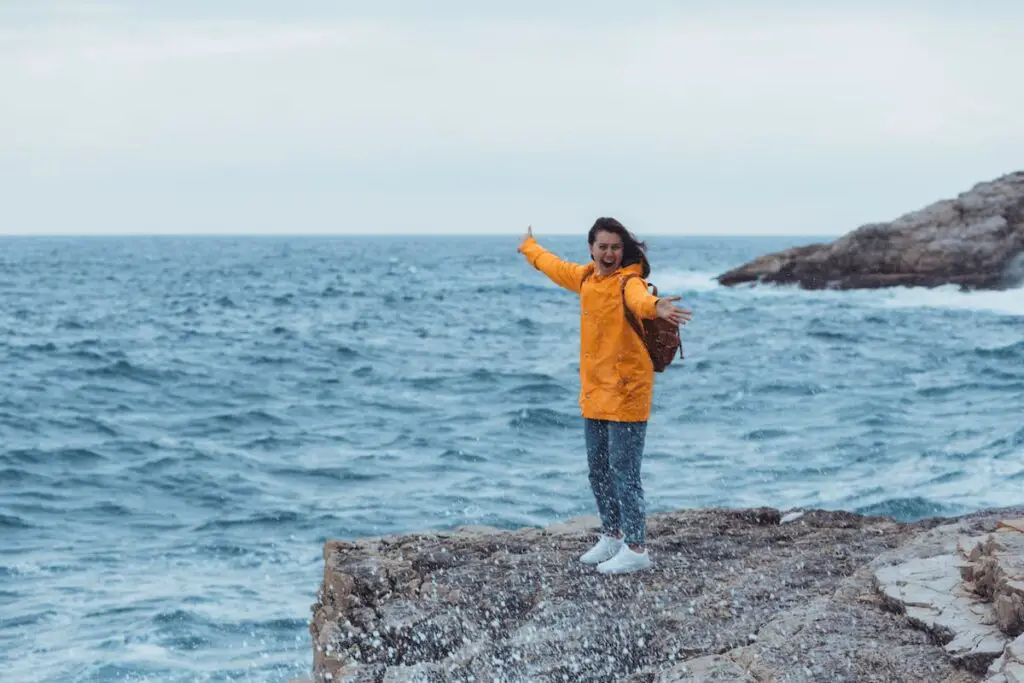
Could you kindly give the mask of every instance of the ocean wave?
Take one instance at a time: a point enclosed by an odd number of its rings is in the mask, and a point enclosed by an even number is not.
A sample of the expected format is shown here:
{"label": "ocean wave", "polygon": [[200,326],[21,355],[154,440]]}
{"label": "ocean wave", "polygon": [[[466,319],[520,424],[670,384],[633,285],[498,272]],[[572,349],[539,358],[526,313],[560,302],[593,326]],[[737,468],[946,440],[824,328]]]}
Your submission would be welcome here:
{"label": "ocean wave", "polygon": [[193,528],[194,532],[200,532],[212,530],[223,530],[244,527],[264,528],[290,525],[302,520],[302,516],[293,511],[284,511],[272,512],[262,511],[245,517],[237,517],[216,519],[208,521]]}
{"label": "ocean wave", "polygon": [[15,515],[11,515],[0,512],[0,529],[7,529],[11,530],[24,529],[30,529],[35,527],[20,517]]}
{"label": "ocean wave", "polygon": [[368,483],[381,480],[386,478],[386,473],[378,470],[374,471],[360,471],[354,468],[342,465],[314,467],[301,468],[297,467],[281,467],[273,469],[270,473],[275,477],[300,480],[306,480],[313,483],[325,483],[329,484],[344,483],[350,484],[355,483]]}
{"label": "ocean wave", "polygon": [[355,377],[364,378],[368,377],[372,375],[374,371],[373,365],[362,365],[355,368],[351,371],[351,375]]}
{"label": "ocean wave", "polygon": [[508,396],[514,397],[518,400],[527,401],[538,401],[562,398],[570,401],[575,395],[576,391],[552,380],[548,382],[519,384],[505,389],[503,393]]}
{"label": "ocean wave", "polygon": [[266,630],[277,631],[284,633],[291,633],[298,629],[304,629],[308,626],[305,620],[297,618],[269,618],[271,619],[256,620],[248,619],[237,622],[231,626],[239,633],[251,633],[257,630],[264,631]]}
{"label": "ocean wave", "polygon": [[100,368],[86,370],[85,374],[92,377],[129,380],[150,386],[156,386],[166,381],[176,379],[182,376],[180,372],[155,370],[124,360],[120,360]]}
{"label": "ocean wave", "polygon": [[942,385],[928,386],[917,388],[915,394],[924,398],[940,398],[965,392],[990,392],[994,391],[1005,392],[1013,392],[1024,391],[1024,382],[1012,381],[1005,383],[966,381]]}
{"label": "ocean wave", "polygon": [[91,466],[109,459],[97,451],[86,448],[69,448],[41,449],[31,448],[29,449],[16,449],[0,453],[0,463],[16,465],[48,465],[59,464],[65,466]]}
{"label": "ocean wave", "polygon": [[33,353],[48,354],[56,351],[58,347],[52,342],[46,342],[44,343],[31,343],[21,347],[16,347],[16,350],[26,352]]}
{"label": "ocean wave", "polygon": [[76,426],[81,428],[85,431],[98,434],[109,437],[116,437],[121,434],[120,430],[103,420],[102,419],[90,417],[86,415],[79,415],[74,417],[72,421]]}
{"label": "ocean wave", "polygon": [[1017,383],[1020,388],[1024,389],[1024,364],[1007,366],[1003,365],[996,366],[988,365],[977,370],[976,374],[980,377],[987,380],[993,380],[999,386],[1006,386],[1006,383]]}
{"label": "ocean wave", "polygon": [[773,381],[759,384],[751,388],[750,393],[757,395],[762,395],[807,396],[814,396],[825,392],[827,388],[816,382],[808,380],[804,381],[784,380],[771,380]]}
{"label": "ocean wave", "polygon": [[532,283],[514,283],[503,282],[474,286],[471,291],[475,294],[492,295],[498,294],[520,296],[533,294],[550,295],[552,291],[551,287],[542,283],[538,284]]}
{"label": "ocean wave", "polygon": [[150,617],[151,621],[160,626],[172,625],[181,630],[190,630],[213,626],[214,624],[201,614],[190,610],[178,609],[160,611]]}
{"label": "ocean wave", "polygon": [[964,479],[967,473],[964,469],[952,469],[936,475],[925,482],[926,485],[931,486],[951,483],[957,481]]}
{"label": "ocean wave", "polygon": [[[1024,361],[1024,339],[1010,344],[989,348],[978,348],[973,352],[978,356],[984,358],[991,358],[1001,360],[1020,360]],[[1024,298],[1024,292],[1020,295]]]}
{"label": "ocean wave", "polygon": [[87,514],[94,514],[101,517],[112,517],[117,518],[128,517],[134,514],[134,510],[117,502],[106,500],[101,501],[96,501],[86,506],[70,511],[76,517]]}
{"label": "ocean wave", "polygon": [[[23,487],[11,496],[11,500],[17,501],[20,507],[24,501],[34,501],[64,505],[74,495],[67,492],[43,489],[27,489]],[[1,477],[0,481],[3,481]]]}
{"label": "ocean wave", "polygon": [[20,516],[23,522],[32,526],[41,525],[57,522],[67,517],[69,507],[75,500],[72,496],[58,497],[51,497],[27,495],[23,491],[19,493],[11,497],[7,504],[8,512],[16,516]]}
{"label": "ocean wave", "polygon": [[505,372],[479,367],[466,372],[443,374],[437,373],[425,375],[401,377],[400,381],[415,389],[434,391],[443,390],[478,393],[486,389],[495,388],[507,383],[528,380],[540,382],[551,381],[550,376],[533,373],[523,373]]}
{"label": "ocean wave", "polygon": [[50,609],[44,609],[35,612],[22,615],[9,619],[5,618],[0,623],[5,629],[18,630],[26,629],[39,626],[47,622],[58,614],[56,610]]}
{"label": "ocean wave", "polygon": [[292,355],[280,355],[259,354],[255,355],[244,355],[239,358],[244,362],[259,366],[265,365],[276,366],[291,364],[296,362],[296,358]]}
{"label": "ocean wave", "polygon": [[253,439],[244,443],[242,447],[247,449],[266,451],[279,451],[286,448],[299,448],[305,443],[303,439],[297,437],[287,438],[272,434]]}
{"label": "ocean wave", "polygon": [[194,420],[193,424],[200,426],[204,424],[212,424],[221,427],[260,426],[274,425],[279,426],[290,424],[290,421],[263,410],[255,409],[228,413],[220,413],[204,418]]}
{"label": "ocean wave", "polygon": [[896,411],[886,410],[863,415],[856,418],[856,424],[862,426],[874,428],[882,428],[891,427],[904,422],[904,418]]}
{"label": "ocean wave", "polygon": [[509,427],[518,430],[528,430],[542,428],[564,428],[575,427],[579,421],[578,417],[546,408],[526,408],[514,413],[506,413]]}
{"label": "ocean wave", "polygon": [[762,428],[756,430],[750,431],[742,435],[742,439],[748,441],[766,441],[792,435],[790,430],[782,428]]}
{"label": "ocean wave", "polygon": [[81,349],[73,349],[64,356],[72,360],[81,360],[95,362],[111,362],[110,358],[102,353],[86,348]]}
{"label": "ocean wave", "polygon": [[847,342],[856,343],[862,340],[860,336],[852,332],[843,332],[831,330],[810,330],[806,333],[808,337],[828,341]]}
{"label": "ocean wave", "polygon": [[349,290],[345,287],[341,285],[337,286],[332,285],[328,285],[320,292],[320,296],[324,298],[334,298],[345,297],[350,294]]}
{"label": "ocean wave", "polygon": [[363,354],[358,350],[348,345],[340,345],[335,349],[334,354],[338,359],[346,361],[351,361],[362,357]]}
{"label": "ocean wave", "polygon": [[436,390],[453,381],[453,377],[444,377],[436,375],[429,375],[425,376],[421,376],[405,377],[400,380],[403,383],[414,389],[425,390]]}
{"label": "ocean wave", "polygon": [[471,463],[483,463],[488,461],[486,457],[471,453],[462,449],[448,449],[441,453],[439,457],[442,460],[456,460],[460,462]]}
{"label": "ocean wave", "polygon": [[489,382],[494,383],[506,381],[522,381],[540,383],[545,383],[555,381],[554,377],[545,373],[527,372],[511,372],[496,370],[492,368],[480,367],[471,371],[468,376],[474,381],[479,382]]}
{"label": "ocean wave", "polygon": [[984,458],[993,460],[1009,456],[1016,456],[1019,450],[1024,444],[1024,426],[1009,434],[986,441],[983,445],[960,456],[960,459],[969,459]]}
{"label": "ocean wave", "polygon": [[889,517],[902,521],[911,522],[933,517],[948,517],[963,513],[963,509],[959,506],[941,503],[921,497],[912,497],[904,498],[900,497],[888,499],[868,505],[855,508],[855,513],[863,515]]}

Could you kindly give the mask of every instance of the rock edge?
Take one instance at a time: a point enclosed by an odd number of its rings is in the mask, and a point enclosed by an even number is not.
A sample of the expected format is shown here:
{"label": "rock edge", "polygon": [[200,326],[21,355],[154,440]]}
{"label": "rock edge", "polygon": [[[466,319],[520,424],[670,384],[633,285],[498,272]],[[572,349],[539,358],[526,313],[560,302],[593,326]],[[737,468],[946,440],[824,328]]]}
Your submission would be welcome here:
{"label": "rock edge", "polygon": [[1024,640],[1019,639],[1024,611],[1021,557],[1024,541],[1019,511],[987,512],[953,520],[927,520],[912,524],[842,512],[813,510],[796,515],[767,508],[748,510],[692,510],[650,516],[649,545],[658,565],[653,572],[608,578],[578,564],[577,557],[592,542],[596,519],[584,518],[546,528],[511,531],[477,528],[325,544],[324,578],[311,619],[314,682],[371,681],[375,683],[482,681],[625,681],[629,683],[671,683],[687,681],[894,681],[1024,683]]}

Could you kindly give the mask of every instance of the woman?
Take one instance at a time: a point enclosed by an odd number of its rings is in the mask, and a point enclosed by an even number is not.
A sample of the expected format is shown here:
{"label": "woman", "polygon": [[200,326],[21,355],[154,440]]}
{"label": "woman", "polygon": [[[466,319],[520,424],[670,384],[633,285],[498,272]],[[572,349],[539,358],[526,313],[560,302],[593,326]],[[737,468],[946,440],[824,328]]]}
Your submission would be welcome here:
{"label": "woman", "polygon": [[662,318],[678,325],[690,321],[692,313],[673,304],[680,296],[658,298],[649,293],[645,279],[650,271],[644,246],[615,218],[599,218],[587,234],[592,263],[585,265],[566,262],[537,244],[529,227],[518,250],[528,262],[559,285],[581,295],[580,406],[584,419],[590,481],[603,527],[597,543],[580,558],[583,563],[596,565],[601,573],[628,573],[653,566],[645,547],[645,507],[640,472],[647,422],[651,408],[654,377],[653,365],[643,341],[629,323],[624,310],[626,304],[638,319]]}

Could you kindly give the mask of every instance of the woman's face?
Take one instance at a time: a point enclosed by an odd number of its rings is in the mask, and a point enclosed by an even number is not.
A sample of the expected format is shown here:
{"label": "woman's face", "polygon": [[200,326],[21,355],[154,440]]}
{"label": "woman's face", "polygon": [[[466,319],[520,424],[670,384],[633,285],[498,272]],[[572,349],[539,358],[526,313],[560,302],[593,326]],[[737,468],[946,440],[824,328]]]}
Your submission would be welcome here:
{"label": "woman's face", "polygon": [[590,245],[591,255],[595,263],[597,274],[602,275],[609,275],[620,267],[623,256],[623,242],[620,236],[611,232],[597,231],[594,242]]}

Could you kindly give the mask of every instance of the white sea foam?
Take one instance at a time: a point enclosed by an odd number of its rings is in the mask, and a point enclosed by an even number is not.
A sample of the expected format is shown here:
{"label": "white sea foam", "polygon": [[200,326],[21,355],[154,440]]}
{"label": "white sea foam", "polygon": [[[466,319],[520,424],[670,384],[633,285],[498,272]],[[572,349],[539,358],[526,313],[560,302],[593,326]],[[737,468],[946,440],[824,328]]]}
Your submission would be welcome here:
{"label": "white sea foam", "polygon": [[715,279],[717,273],[693,271],[670,271],[652,273],[650,281],[657,286],[660,294],[678,294],[684,296],[688,293],[714,290],[721,287]]}
{"label": "white sea foam", "polygon": [[1001,291],[962,291],[953,285],[931,289],[917,288],[900,288],[887,291],[884,303],[886,307],[907,308],[941,308],[986,311],[1009,315],[1024,316],[1024,289],[1020,288]]}
{"label": "white sea foam", "polygon": [[173,659],[169,651],[165,648],[159,645],[150,643],[130,643],[123,646],[119,653],[118,658],[124,661],[131,662],[146,662],[155,665],[165,664]]}
{"label": "white sea foam", "polygon": [[689,293],[719,290],[736,292],[746,297],[799,297],[813,300],[828,299],[854,300],[865,305],[877,305],[887,308],[931,308],[985,311],[1007,315],[1024,316],[1024,288],[996,291],[963,291],[954,285],[933,288],[913,287],[901,287],[866,290],[805,290],[793,285],[744,285],[734,288],[724,288],[715,279],[717,273],[697,271],[670,271],[652,275],[651,280],[657,285],[661,293],[685,295]]}

